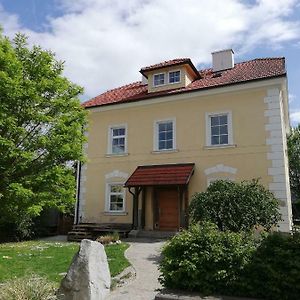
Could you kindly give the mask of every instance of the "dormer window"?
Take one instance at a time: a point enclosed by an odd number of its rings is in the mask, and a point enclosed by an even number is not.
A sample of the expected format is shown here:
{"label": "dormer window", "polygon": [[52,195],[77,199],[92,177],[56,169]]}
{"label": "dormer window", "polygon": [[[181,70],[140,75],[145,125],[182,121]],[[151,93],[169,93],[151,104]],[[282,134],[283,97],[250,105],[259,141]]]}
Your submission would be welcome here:
{"label": "dormer window", "polygon": [[153,79],[153,85],[156,86],[164,85],[165,83],[165,73],[161,73],[157,74],[154,74]]}
{"label": "dormer window", "polygon": [[175,83],[179,83],[180,81],[181,73],[180,75],[180,70],[176,70],[178,71],[173,71],[169,72],[169,83],[171,84]]}

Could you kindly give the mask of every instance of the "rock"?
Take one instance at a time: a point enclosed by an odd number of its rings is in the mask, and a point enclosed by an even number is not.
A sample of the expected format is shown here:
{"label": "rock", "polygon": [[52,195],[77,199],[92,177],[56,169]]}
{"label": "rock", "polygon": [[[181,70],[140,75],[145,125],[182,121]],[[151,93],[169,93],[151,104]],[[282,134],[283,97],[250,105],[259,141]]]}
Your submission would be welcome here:
{"label": "rock", "polygon": [[85,239],[81,241],[79,252],[74,257],[67,274],[62,281],[58,293],[58,298],[62,300],[102,300],[108,295],[110,290],[111,280],[106,254],[103,245],[97,242]]}

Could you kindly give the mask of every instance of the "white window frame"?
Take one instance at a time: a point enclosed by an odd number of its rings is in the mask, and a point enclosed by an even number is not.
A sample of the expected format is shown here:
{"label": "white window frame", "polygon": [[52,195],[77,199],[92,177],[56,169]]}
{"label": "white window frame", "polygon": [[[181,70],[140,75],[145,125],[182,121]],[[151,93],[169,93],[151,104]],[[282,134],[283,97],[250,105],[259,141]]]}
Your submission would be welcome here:
{"label": "white window frame", "polygon": [[[106,183],[106,196],[105,207],[105,211],[111,213],[116,213],[116,214],[120,213],[124,213],[126,209],[126,192],[124,187],[124,183],[122,182],[109,182],[111,183]],[[121,185],[123,189],[122,196],[123,194],[123,209],[121,210],[111,210],[110,207],[110,202],[111,198],[110,197],[112,193],[111,192],[111,186],[113,186],[114,185]]]}
{"label": "white window frame", "polygon": [[[168,84],[177,84],[181,82],[181,70],[179,69],[177,70],[173,70],[168,72]],[[179,72],[179,81],[175,82],[170,82],[170,73],[176,73],[174,72]]]}
{"label": "white window frame", "polygon": [[[209,147],[217,147],[215,148],[222,147],[231,146],[233,145],[233,141],[232,122],[232,112],[230,111],[224,111],[220,112],[214,112],[206,113],[205,117],[206,123],[206,146]],[[226,144],[222,144],[212,145],[211,142],[211,117],[217,116],[221,116],[222,115],[227,115],[227,119],[228,125],[227,123],[228,129],[228,143]]]}
{"label": "white window frame", "polygon": [[[153,87],[157,87],[166,85],[166,73],[164,72],[160,73],[157,73],[153,74]],[[163,75],[164,77],[164,83],[162,84],[157,84],[156,86],[155,81],[155,76],[156,76],[158,75]]]}
{"label": "white window frame", "polygon": [[[154,135],[153,146],[154,144],[153,150],[157,152],[165,152],[172,151],[176,150],[176,118],[167,118],[169,119],[155,120],[154,123]],[[159,128],[159,124],[165,123],[169,123],[167,122],[172,122],[173,126],[173,141],[172,148],[170,149],[159,149],[159,131],[158,133]]]}
{"label": "white window frame", "polygon": [[[127,146],[128,127],[127,125],[128,124],[119,124],[115,125],[109,125],[108,130],[108,142],[107,153],[110,155],[117,155],[115,156],[121,155],[125,155],[128,153]],[[112,136],[113,129],[118,129],[120,128],[125,128],[125,134],[124,139],[125,137],[125,147],[124,152],[117,153],[113,153],[112,150],[113,134]]]}

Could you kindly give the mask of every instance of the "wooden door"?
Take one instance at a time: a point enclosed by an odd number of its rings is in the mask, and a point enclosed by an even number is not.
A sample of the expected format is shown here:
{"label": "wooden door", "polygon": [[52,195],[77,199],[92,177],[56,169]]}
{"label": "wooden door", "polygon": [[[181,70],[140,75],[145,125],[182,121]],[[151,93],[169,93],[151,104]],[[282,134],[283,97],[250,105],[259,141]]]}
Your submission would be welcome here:
{"label": "wooden door", "polygon": [[179,226],[179,202],[178,193],[177,189],[161,189],[157,190],[158,201],[159,215],[159,230],[164,231],[174,231],[178,230]]}

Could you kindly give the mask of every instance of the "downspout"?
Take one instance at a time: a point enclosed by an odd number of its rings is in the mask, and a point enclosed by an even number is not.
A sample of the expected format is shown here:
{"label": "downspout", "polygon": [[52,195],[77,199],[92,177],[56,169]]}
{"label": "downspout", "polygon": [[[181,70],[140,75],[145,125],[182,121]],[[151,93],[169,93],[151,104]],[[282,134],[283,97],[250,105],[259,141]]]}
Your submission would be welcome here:
{"label": "downspout", "polygon": [[75,213],[74,223],[76,226],[79,222],[79,216],[80,198],[80,185],[81,171],[81,167],[82,165],[80,161],[77,161],[77,175],[76,182],[77,180],[76,192],[76,196]]}

